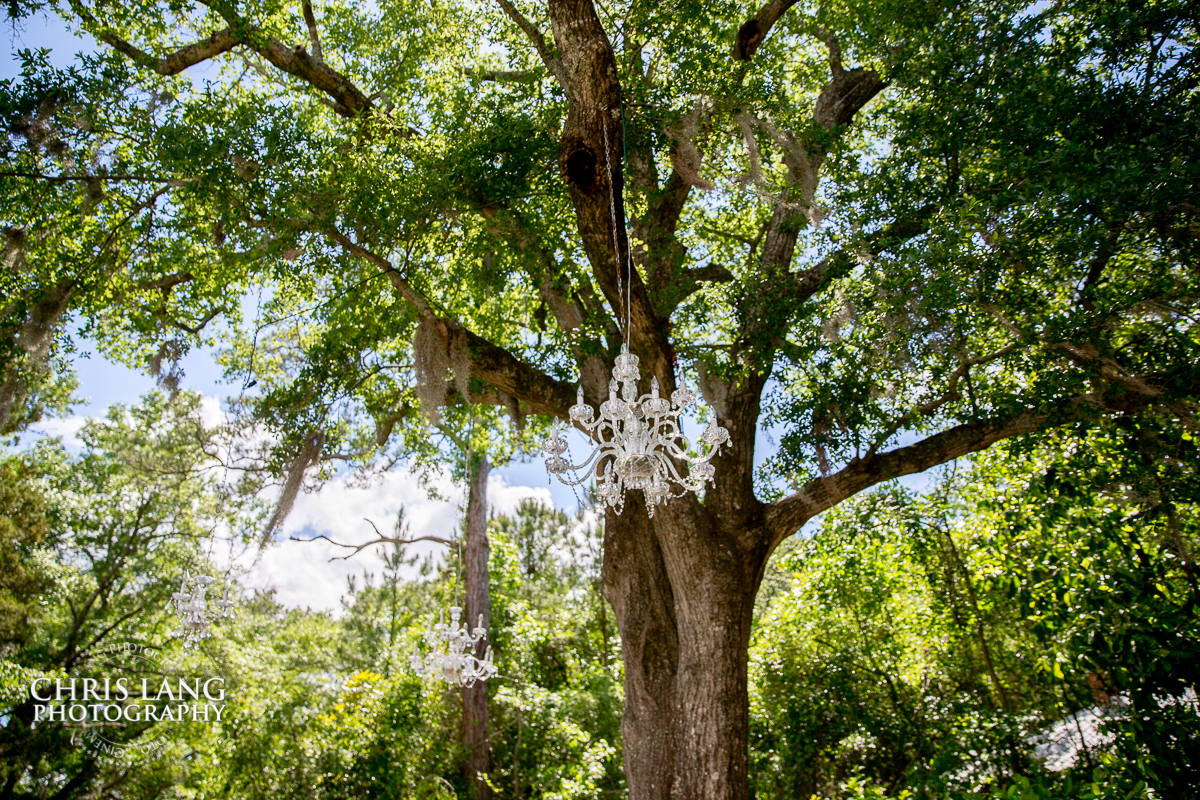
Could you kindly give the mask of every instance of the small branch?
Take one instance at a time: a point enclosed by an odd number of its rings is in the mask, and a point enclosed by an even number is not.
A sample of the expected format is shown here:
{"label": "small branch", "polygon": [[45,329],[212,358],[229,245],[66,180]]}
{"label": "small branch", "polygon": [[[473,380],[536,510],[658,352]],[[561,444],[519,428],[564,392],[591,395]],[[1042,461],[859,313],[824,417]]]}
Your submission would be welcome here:
{"label": "small branch", "polygon": [[829,54],[828,59],[832,74],[835,78],[841,76],[845,73],[842,60],[842,52],[840,44],[836,37],[831,33],[823,29],[819,29],[815,32],[823,40],[827,47]]}
{"label": "small branch", "polygon": [[[860,252],[843,249],[827,256],[811,268],[787,274],[782,284],[777,286],[777,291],[793,307],[798,307],[854,265]],[[894,222],[889,226],[867,236],[868,255],[875,256],[926,232],[931,218],[937,209],[931,205],[919,209],[912,217]]]}
{"label": "small branch", "polygon": [[729,232],[724,231],[708,226],[701,225],[697,228],[704,232],[754,247],[761,237],[752,238]]}
{"label": "small branch", "polygon": [[313,10],[309,0],[303,0],[302,6],[304,19],[309,33],[312,58],[318,62],[323,62],[322,51]]}
{"label": "small branch", "polygon": [[89,175],[85,174],[57,175],[48,175],[40,173],[23,171],[0,171],[0,177],[28,178],[50,182],[56,182],[78,181],[82,182],[99,181],[125,181],[158,183],[163,180],[158,177],[152,177],[129,175]]}
{"label": "small branch", "polygon": [[1091,294],[1094,288],[1100,283],[1104,271],[1116,252],[1120,233],[1125,224],[1121,223],[1111,226],[1109,235],[1102,241],[1096,254],[1089,263],[1088,270],[1082,283],[1077,292],[1077,303],[1082,307],[1090,311],[1094,309],[1091,299]]}
{"label": "small branch", "polygon": [[523,31],[534,46],[543,62],[565,91],[570,92],[566,72],[561,60],[554,54],[540,30],[521,14],[519,10],[508,0],[496,0],[504,13]]}
{"label": "small branch", "polygon": [[85,651],[89,650],[96,646],[102,639],[126,621],[144,611],[145,606],[138,606],[122,616],[95,635],[92,639],[82,650]]}
{"label": "small branch", "polygon": [[985,303],[981,307],[993,316],[993,317],[1013,335],[1020,338],[1025,336],[1024,332],[1014,323],[1003,314],[998,307],[990,303]]}
{"label": "small branch", "polygon": [[399,294],[423,316],[436,317],[435,311],[426,299],[412,287],[403,275],[385,258],[355,242],[347,236],[334,228],[330,228],[324,233],[327,237],[348,252],[371,263],[385,274]]}
{"label": "small branch", "polygon": [[477,68],[465,67],[459,70],[464,76],[484,81],[499,82],[534,82],[540,80],[544,74],[539,70],[493,70]]}
{"label": "small branch", "polygon": [[190,326],[176,320],[167,317],[168,322],[175,327],[186,332],[197,335],[216,317],[229,309],[225,306],[221,306],[214,309],[200,320],[196,325]]}
{"label": "small branch", "polygon": [[337,542],[323,534],[307,539],[291,536],[291,540],[303,542],[310,542],[319,539],[324,539],[336,546],[350,549],[354,551],[342,557],[329,558],[330,562],[337,560],[347,560],[364,550],[375,545],[384,544],[406,545],[424,541],[430,541],[452,547],[456,542],[441,537],[431,536],[424,536],[405,538],[383,535],[369,518],[363,518],[370,524],[377,534],[377,538],[359,545],[350,545]]}
{"label": "small branch", "polygon": [[938,397],[914,409],[909,410],[894,422],[872,445],[864,459],[869,459],[874,456],[880,446],[890,439],[895,433],[908,424],[915,418],[926,416],[947,403],[960,397],[958,386],[961,379],[967,375],[971,367],[978,366],[1006,356],[1018,348],[1022,342],[1013,342],[999,350],[987,355],[965,360],[951,373],[946,390]]}

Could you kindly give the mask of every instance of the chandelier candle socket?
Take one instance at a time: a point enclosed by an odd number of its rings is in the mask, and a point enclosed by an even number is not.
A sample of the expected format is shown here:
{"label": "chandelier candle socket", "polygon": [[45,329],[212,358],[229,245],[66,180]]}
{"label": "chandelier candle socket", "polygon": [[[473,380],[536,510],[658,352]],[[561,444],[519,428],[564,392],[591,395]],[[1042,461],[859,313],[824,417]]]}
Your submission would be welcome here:
{"label": "chandelier candle socket", "polygon": [[[714,478],[715,467],[709,463],[729,437],[728,430],[718,426],[714,414],[709,427],[698,437],[708,450],[696,456],[689,455],[679,427],[679,414],[696,400],[696,396],[683,379],[669,400],[661,397],[657,378],[652,378],[650,393],[637,398],[637,382],[640,377],[639,360],[624,343],[612,373],[608,400],[601,405],[599,418],[594,420],[595,410],[584,403],[583,389],[579,386],[576,405],[569,408],[570,421],[599,441],[587,460],[575,466],[562,457],[568,443],[560,436],[558,419],[553,421],[551,436],[542,443],[547,472],[558,477],[563,484],[575,486],[589,479],[589,473],[573,478],[577,471],[592,467],[602,474],[597,487],[598,497],[620,514],[623,509],[625,490],[644,490],[648,515],[653,518],[655,507],[669,498],[681,496],[684,492],[672,495],[672,484],[695,493]],[[680,475],[675,462],[685,462],[690,466],[686,478]]]}
{"label": "chandelier candle socket", "polygon": [[483,614],[479,616],[477,626],[469,633],[465,624],[460,626],[459,622],[463,609],[456,606],[450,608],[451,622],[446,624],[444,610],[439,619],[422,637],[431,650],[422,658],[419,649],[419,642],[415,643],[409,666],[419,677],[428,678],[441,677],[447,684],[470,687],[478,680],[485,681],[497,674],[497,669],[493,663],[493,651],[489,645],[482,660],[473,655],[476,645],[487,637],[487,631],[483,626]]}
{"label": "chandelier candle socket", "polygon": [[172,595],[167,607],[179,617],[181,627],[174,632],[174,636],[181,638],[185,649],[189,649],[211,635],[210,627],[213,620],[231,618],[234,601],[230,600],[230,587],[227,583],[223,599],[211,602],[214,612],[209,612],[210,601],[205,596],[209,586],[217,581],[213,578],[203,575],[192,577],[185,570],[179,591]]}

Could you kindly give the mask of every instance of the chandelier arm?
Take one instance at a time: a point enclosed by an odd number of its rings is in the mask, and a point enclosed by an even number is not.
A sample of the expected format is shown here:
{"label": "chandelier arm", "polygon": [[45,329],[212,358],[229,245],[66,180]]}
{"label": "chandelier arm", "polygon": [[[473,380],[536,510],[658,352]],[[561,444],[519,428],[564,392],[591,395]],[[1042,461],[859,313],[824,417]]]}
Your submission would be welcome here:
{"label": "chandelier arm", "polygon": [[673,412],[664,417],[660,424],[667,429],[670,435],[664,435],[664,440],[672,441],[677,438],[682,438],[686,440],[678,423],[678,414]]}
{"label": "chandelier arm", "polygon": [[707,463],[719,453],[719,446],[711,449],[705,454],[698,456],[694,458],[690,456],[686,457],[689,462],[693,464]]}
{"label": "chandelier arm", "polygon": [[[570,467],[573,473],[588,466],[599,456],[599,460],[597,460],[597,467],[602,459],[607,455],[616,456],[611,452],[606,453],[605,450],[611,450],[611,448],[602,446],[596,448],[588,459],[583,464],[578,467]],[[569,486],[578,486],[591,478],[592,474],[586,474],[582,477],[577,477],[574,481],[569,481],[563,478],[561,472],[557,477],[562,484]]]}
{"label": "chandelier arm", "polygon": [[673,441],[669,440],[664,443],[664,449],[668,451],[672,456],[681,460],[687,461],[690,463],[695,463],[685,450]]}
{"label": "chandelier arm", "polygon": [[692,456],[681,449],[673,442],[666,442],[666,449],[669,449],[675,457],[686,461],[690,464],[696,464],[707,463],[719,453],[719,446],[711,448],[708,452],[697,456]]}
{"label": "chandelier arm", "polygon": [[669,470],[671,474],[670,479],[674,479],[672,481],[681,485],[685,485],[685,479],[681,477],[676,469],[673,461],[664,456],[660,459],[662,464],[663,462]]}
{"label": "chandelier arm", "polygon": [[581,430],[585,433],[590,435],[596,432],[596,430],[604,420],[602,418],[598,418],[590,422],[587,422],[581,419],[577,418],[571,420],[571,425]]}
{"label": "chandelier arm", "polygon": [[565,467],[573,472],[587,468],[596,458],[602,448],[598,447],[593,450],[591,455],[583,462],[577,465],[567,463],[569,464]]}
{"label": "chandelier arm", "polygon": [[577,486],[582,484],[590,478],[590,474],[586,474],[582,477],[574,480],[567,480],[563,478],[561,474],[557,477],[561,484],[568,486]]}

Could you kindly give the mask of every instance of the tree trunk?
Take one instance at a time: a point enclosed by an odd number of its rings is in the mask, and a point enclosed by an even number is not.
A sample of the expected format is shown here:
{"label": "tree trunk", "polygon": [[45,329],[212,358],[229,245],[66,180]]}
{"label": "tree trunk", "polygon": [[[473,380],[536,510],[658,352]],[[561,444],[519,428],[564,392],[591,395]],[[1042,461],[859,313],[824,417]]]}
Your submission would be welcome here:
{"label": "tree trunk", "polygon": [[622,724],[625,769],[631,800],[742,800],[749,797],[747,656],[754,600],[766,555],[765,549],[742,544],[764,536],[747,536],[747,525],[762,530],[753,520],[730,519],[724,524],[693,497],[677,498],[658,508],[653,521],[644,514],[640,492],[630,492],[623,515],[607,512],[603,587],[618,619],[625,667],[625,711]]}
{"label": "tree trunk", "polygon": [[[485,455],[468,464],[469,486],[463,565],[465,593],[465,622],[469,628],[474,628],[482,614],[484,628],[489,626],[489,575],[488,570],[489,548],[487,536],[487,487],[490,465]],[[463,775],[469,797],[475,800],[489,800],[491,796],[490,788],[482,776],[489,771],[490,754],[488,727],[488,699],[486,682],[481,681],[463,689],[463,745],[465,753]],[[476,656],[482,658],[486,649],[486,642],[481,642]]]}

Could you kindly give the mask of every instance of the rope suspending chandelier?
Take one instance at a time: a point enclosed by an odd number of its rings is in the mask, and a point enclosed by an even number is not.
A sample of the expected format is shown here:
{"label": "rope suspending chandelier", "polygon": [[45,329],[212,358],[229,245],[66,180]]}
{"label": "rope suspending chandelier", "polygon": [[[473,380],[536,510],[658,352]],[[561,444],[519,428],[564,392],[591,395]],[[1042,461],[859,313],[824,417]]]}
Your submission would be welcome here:
{"label": "rope suspending chandelier", "polygon": [[[650,393],[638,397],[637,384],[640,379],[639,357],[629,351],[630,311],[632,268],[631,258],[624,259],[625,272],[624,291],[625,316],[624,339],[609,386],[609,399],[601,405],[598,419],[593,408],[585,403],[582,385],[577,390],[577,403],[569,409],[570,421],[597,442],[589,458],[576,466],[563,457],[569,446],[560,435],[558,418],[553,421],[551,436],[542,442],[547,472],[571,487],[590,479],[590,470],[579,477],[576,471],[590,469],[601,474],[597,486],[598,498],[621,514],[626,490],[643,489],[648,515],[653,518],[655,507],[669,498],[698,491],[715,476],[715,467],[709,463],[729,437],[727,430],[718,426],[714,413],[709,426],[699,437],[708,450],[697,455],[690,455],[681,431],[680,414],[697,399],[683,378],[669,400],[661,397],[657,378],[652,376]],[[610,177],[610,208],[612,219],[619,282],[621,258],[617,229],[617,217],[607,128],[604,124],[605,155]],[[688,476],[681,476],[675,462],[688,463]],[[677,494],[672,493],[672,484],[685,490]]]}
{"label": "rope suspending chandelier", "polygon": [[479,615],[477,626],[469,632],[465,623],[460,626],[459,622],[463,609],[453,605],[450,609],[451,621],[447,625],[443,611],[438,622],[421,636],[431,650],[424,656],[419,655],[419,642],[414,642],[413,652],[409,661],[411,669],[421,678],[442,678],[447,684],[470,687],[478,680],[486,681],[498,673],[493,661],[493,652],[490,644],[482,660],[473,655],[477,644],[487,638],[487,631],[483,626],[483,614]]}

